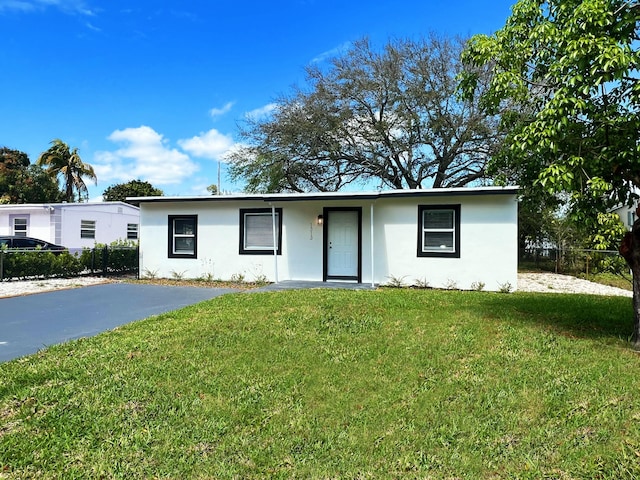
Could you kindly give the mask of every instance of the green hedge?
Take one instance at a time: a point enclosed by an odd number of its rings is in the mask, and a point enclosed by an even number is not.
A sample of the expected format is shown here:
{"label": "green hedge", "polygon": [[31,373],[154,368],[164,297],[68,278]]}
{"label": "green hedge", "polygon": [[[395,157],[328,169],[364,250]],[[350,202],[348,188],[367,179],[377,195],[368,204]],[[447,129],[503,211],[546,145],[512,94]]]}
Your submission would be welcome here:
{"label": "green hedge", "polygon": [[85,270],[85,266],[81,263],[79,258],[67,252],[56,254],[49,251],[36,250],[34,251],[5,251],[0,252],[0,279],[24,279],[32,277],[42,277],[47,278],[61,276],[65,277],[78,275]]}
{"label": "green hedge", "polygon": [[129,242],[116,242],[110,245],[98,244],[93,249],[84,249],[81,253],[73,255],[68,252],[58,253],[43,250],[23,251],[9,250],[5,249],[0,251],[0,280],[36,278],[67,277],[77,276],[82,273],[117,274],[138,271],[138,249],[136,245]]}
{"label": "green hedge", "polygon": [[104,273],[123,273],[137,271],[138,267],[138,250],[136,246],[118,245],[113,245],[109,246],[103,245],[98,245],[92,249],[84,249],[80,255],[80,261],[86,269],[92,272],[98,271]]}

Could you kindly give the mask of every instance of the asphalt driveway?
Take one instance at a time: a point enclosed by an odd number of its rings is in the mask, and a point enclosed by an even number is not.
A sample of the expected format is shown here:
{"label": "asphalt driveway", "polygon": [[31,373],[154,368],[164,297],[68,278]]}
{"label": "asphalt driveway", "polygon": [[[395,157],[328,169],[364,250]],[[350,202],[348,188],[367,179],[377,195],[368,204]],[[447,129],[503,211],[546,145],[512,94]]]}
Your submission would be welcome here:
{"label": "asphalt driveway", "polygon": [[63,290],[24,296],[0,299],[0,362],[6,361],[34,353],[48,346],[83,337],[88,337],[130,322],[142,319],[236,291],[232,289],[141,285],[122,283],[111,283],[67,290]]}

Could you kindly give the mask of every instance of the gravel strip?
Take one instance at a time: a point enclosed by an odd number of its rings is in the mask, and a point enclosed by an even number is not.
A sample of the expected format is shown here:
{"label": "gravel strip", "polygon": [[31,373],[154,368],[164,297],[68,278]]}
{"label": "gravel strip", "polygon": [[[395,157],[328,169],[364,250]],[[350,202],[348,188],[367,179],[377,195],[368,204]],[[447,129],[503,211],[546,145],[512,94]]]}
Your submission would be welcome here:
{"label": "gravel strip", "polygon": [[571,276],[549,273],[520,273],[518,276],[518,290],[526,292],[559,293],[574,293],[613,296],[620,296],[633,297],[632,291],[604,285]]}
{"label": "gravel strip", "polygon": [[73,278],[64,278],[46,279],[19,281],[4,281],[0,282],[0,298],[7,297],[17,296],[56,290],[74,288],[111,282],[111,280],[101,277],[77,277]]}

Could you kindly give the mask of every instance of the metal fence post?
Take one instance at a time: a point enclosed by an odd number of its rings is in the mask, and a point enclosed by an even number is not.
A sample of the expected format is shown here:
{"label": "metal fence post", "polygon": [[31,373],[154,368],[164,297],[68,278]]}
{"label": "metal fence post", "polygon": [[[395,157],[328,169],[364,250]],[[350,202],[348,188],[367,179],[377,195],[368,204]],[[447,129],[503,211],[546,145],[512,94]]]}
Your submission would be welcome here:
{"label": "metal fence post", "polygon": [[102,256],[102,265],[103,275],[107,276],[108,274],[108,248],[106,245],[103,247]]}

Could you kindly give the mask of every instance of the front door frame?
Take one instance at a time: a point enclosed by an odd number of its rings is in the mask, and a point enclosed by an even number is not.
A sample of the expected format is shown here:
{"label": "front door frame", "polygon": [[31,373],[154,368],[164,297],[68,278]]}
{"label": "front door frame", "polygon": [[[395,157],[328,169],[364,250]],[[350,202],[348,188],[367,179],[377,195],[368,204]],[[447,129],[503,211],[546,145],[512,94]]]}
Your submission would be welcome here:
{"label": "front door frame", "polygon": [[[323,207],[323,214],[323,281],[338,280],[346,280],[355,281],[362,284],[362,207]],[[336,212],[338,211],[344,212],[346,211],[357,212],[357,226],[358,230],[357,235],[357,276],[328,276],[329,235],[330,223],[330,212]]]}

